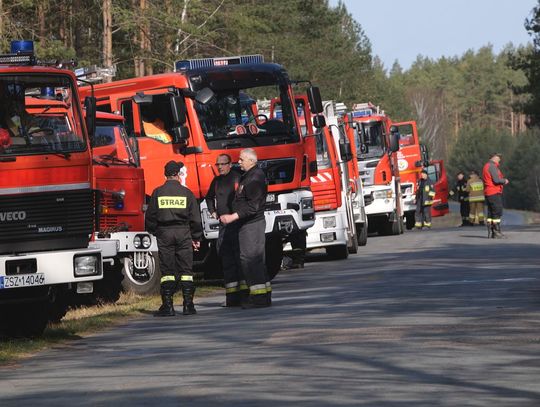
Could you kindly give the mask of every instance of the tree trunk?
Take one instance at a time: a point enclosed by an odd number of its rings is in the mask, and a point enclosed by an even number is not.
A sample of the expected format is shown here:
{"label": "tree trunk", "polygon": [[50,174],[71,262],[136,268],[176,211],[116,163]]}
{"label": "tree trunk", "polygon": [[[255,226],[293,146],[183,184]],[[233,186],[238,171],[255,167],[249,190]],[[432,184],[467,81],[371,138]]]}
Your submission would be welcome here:
{"label": "tree trunk", "polygon": [[[112,0],[103,0],[103,63],[105,68],[110,68],[113,64],[113,57],[112,34]],[[112,81],[112,77],[107,77],[103,80],[106,82]]]}

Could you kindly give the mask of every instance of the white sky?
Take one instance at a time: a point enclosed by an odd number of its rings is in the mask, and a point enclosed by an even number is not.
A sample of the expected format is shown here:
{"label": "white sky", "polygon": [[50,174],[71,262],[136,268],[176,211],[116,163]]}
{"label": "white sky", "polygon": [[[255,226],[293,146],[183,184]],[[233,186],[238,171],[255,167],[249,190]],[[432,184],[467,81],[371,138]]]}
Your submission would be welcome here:
{"label": "white sky", "polygon": [[[390,69],[396,58],[404,69],[408,69],[419,54],[432,58],[459,56],[469,49],[478,50],[481,46],[492,44],[496,53],[509,43],[516,45],[530,43],[530,38],[524,27],[524,21],[529,15],[533,7],[538,4],[537,0],[380,0],[373,1],[355,0],[344,0],[347,9],[361,25],[372,44],[373,54],[381,58],[386,68]],[[332,6],[337,5],[337,0],[329,0]]]}

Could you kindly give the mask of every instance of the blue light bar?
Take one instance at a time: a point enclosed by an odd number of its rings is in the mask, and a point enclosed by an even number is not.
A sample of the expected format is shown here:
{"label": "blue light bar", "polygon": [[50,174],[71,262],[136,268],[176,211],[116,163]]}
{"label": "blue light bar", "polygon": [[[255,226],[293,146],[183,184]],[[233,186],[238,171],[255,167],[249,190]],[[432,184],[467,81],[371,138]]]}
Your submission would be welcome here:
{"label": "blue light bar", "polygon": [[207,58],[200,59],[180,60],[175,63],[175,71],[178,72],[192,69],[205,68],[220,66],[238,65],[247,64],[259,64],[264,63],[264,59],[262,55],[259,54],[255,55],[248,55],[229,57]]}
{"label": "blue light bar", "polygon": [[355,118],[372,116],[373,115],[373,111],[370,109],[364,109],[362,110],[353,111],[352,113],[352,117]]}
{"label": "blue light bar", "polygon": [[33,41],[29,40],[13,40],[15,41],[11,41],[11,53],[14,54],[33,54],[34,52],[34,45]]}
{"label": "blue light bar", "polygon": [[35,57],[33,53],[34,49],[33,45],[33,41],[21,40],[16,41],[11,41],[11,54],[6,54],[0,55],[0,64],[7,65],[34,65],[36,62]]}

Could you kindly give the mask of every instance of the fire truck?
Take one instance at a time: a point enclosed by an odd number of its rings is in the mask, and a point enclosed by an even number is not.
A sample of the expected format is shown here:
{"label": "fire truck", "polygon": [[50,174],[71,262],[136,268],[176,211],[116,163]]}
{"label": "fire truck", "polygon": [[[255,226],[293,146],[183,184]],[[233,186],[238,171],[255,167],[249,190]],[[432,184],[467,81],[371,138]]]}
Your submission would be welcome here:
{"label": "fire truck", "polygon": [[434,185],[436,193],[431,211],[433,217],[442,216],[448,212],[448,186],[446,174],[442,160],[436,160],[430,161],[427,149],[425,145],[420,144],[416,122],[414,121],[394,123],[392,124],[398,129],[400,150],[398,152],[398,165],[400,177],[403,207],[406,229],[413,229],[415,222],[415,213],[416,205],[415,200],[417,185],[422,168],[428,169],[428,174]]}
{"label": "fire truck", "polygon": [[[216,172],[214,165],[217,155],[227,153],[236,162],[242,149],[253,148],[258,155],[259,165],[266,173],[268,184],[266,219],[267,247],[267,265],[270,275],[275,275],[280,268],[282,255],[282,238],[299,230],[305,230],[314,224],[313,196],[309,188],[309,176],[316,171],[316,162],[314,140],[301,138],[290,81],[287,73],[281,65],[265,63],[260,55],[178,61],[175,72],[94,85],[99,110],[119,113],[125,117],[128,133],[135,137],[141,164],[145,171],[146,194],[150,195],[153,189],[163,183],[163,166],[169,159],[180,160],[184,163],[183,181],[201,202],[202,217],[205,237],[198,260],[205,263],[211,256],[213,243],[217,237],[219,225],[207,210],[203,199]],[[279,98],[283,101],[283,120],[274,120],[263,114],[256,115],[240,101],[242,93],[256,100]],[[315,114],[323,110],[317,88],[311,88],[318,106],[313,106]],[[87,87],[82,94],[92,94],[92,89]]]}
{"label": "fire truck", "polygon": [[89,113],[84,121],[75,75],[70,70],[58,68],[55,64],[37,61],[33,53],[33,44],[27,41],[13,41],[10,54],[0,56],[0,96],[2,109],[0,120],[0,268],[0,308],[3,318],[0,328],[9,334],[32,336],[40,334],[49,320],[60,318],[65,312],[66,298],[93,292],[93,282],[102,278],[102,261],[100,249],[89,248],[89,240],[92,235],[95,215],[91,173],[91,157],[89,143],[95,124],[95,100],[87,99],[85,104]]}
{"label": "fire truck", "polygon": [[100,300],[113,301],[117,299],[121,286],[126,291],[144,294],[155,292],[159,286],[160,278],[157,257],[157,242],[154,236],[145,231],[144,218],[145,192],[144,171],[138,164],[138,160],[130,144],[122,116],[97,111],[96,118],[96,134],[92,141],[93,163],[93,182],[99,198],[95,245],[102,248],[104,265],[104,277],[96,286],[96,295]]}
{"label": "fire truck", "polygon": [[391,122],[388,116],[377,107],[370,103],[355,104],[350,115],[351,121],[357,123],[352,125],[355,129],[355,140],[359,170],[364,188],[365,206],[369,221],[369,231],[377,231],[379,235],[396,235],[403,232],[403,212],[401,200],[401,190],[398,164],[399,138],[397,128],[391,128]]}

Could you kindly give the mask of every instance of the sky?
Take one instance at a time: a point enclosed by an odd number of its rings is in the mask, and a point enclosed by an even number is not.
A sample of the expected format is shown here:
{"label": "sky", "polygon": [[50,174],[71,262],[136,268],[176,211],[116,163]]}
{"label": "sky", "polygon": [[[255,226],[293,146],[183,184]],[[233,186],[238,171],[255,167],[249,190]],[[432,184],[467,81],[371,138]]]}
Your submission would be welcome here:
{"label": "sky", "polygon": [[[436,59],[442,56],[460,56],[470,49],[476,50],[491,43],[496,54],[510,42],[516,45],[532,42],[524,27],[524,21],[529,15],[534,6],[538,4],[538,0],[364,0],[342,0],[355,20],[359,22],[371,42],[373,55],[379,56],[387,69],[391,68],[396,58],[404,69],[408,69],[419,54]],[[330,0],[330,5],[337,6],[338,0]]]}

